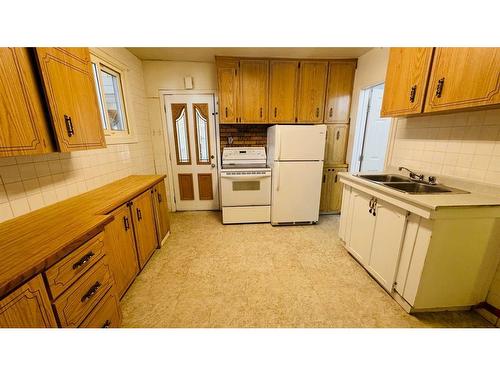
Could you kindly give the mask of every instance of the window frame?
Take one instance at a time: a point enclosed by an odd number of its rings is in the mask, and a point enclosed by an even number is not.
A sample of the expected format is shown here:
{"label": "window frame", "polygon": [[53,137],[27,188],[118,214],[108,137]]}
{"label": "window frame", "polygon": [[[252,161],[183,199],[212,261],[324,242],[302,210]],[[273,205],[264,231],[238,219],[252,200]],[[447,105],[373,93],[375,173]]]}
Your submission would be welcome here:
{"label": "window frame", "polygon": [[[130,111],[131,107],[127,90],[128,84],[127,73],[128,69],[121,64],[110,60],[109,56],[101,54],[92,49],[90,55],[91,59],[91,63],[95,64],[99,75],[99,80],[93,85],[101,91],[97,93],[98,107],[104,111],[104,119],[101,115],[101,122],[106,120],[106,124],[101,124],[107,144],[116,144],[137,143],[137,139],[135,135],[133,122]],[[104,93],[102,85],[101,69],[108,73],[116,76],[119,84],[120,96],[122,110],[122,114],[125,127],[125,131],[119,131],[111,130],[108,115]],[[102,97],[102,106],[98,99]]]}

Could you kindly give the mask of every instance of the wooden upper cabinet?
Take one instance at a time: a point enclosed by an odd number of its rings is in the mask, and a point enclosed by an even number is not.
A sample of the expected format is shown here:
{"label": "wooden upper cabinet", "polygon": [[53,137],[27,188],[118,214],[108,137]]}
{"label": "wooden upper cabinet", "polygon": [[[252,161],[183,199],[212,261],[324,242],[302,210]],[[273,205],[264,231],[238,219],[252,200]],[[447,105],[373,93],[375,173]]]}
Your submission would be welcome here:
{"label": "wooden upper cabinet", "polygon": [[0,157],[7,156],[37,154],[55,151],[49,131],[50,125],[45,113],[43,98],[38,86],[35,62],[28,48],[0,48]]}
{"label": "wooden upper cabinet", "polygon": [[220,123],[237,123],[239,118],[238,107],[239,86],[238,65],[238,60],[233,58],[224,58],[216,57],[217,70],[218,88],[219,110],[219,117]]}
{"label": "wooden upper cabinet", "polygon": [[299,68],[299,81],[297,103],[297,122],[302,123],[319,123],[323,122],[323,118],[325,98],[328,62],[318,61],[301,61]]}
{"label": "wooden upper cabinet", "polygon": [[295,122],[296,104],[296,99],[298,80],[298,61],[278,60],[270,61],[269,116],[269,122],[283,124]]}
{"label": "wooden upper cabinet", "polygon": [[106,147],[104,135],[97,98],[97,94],[90,61],[90,55],[87,48],[36,48],[36,53],[52,121],[60,151],[65,152]]}
{"label": "wooden upper cabinet", "polygon": [[240,60],[239,70],[240,74],[240,94],[239,109],[240,117],[239,122],[244,123],[268,123],[268,88],[269,62],[266,60]]}
{"label": "wooden upper cabinet", "polygon": [[150,189],[133,199],[131,208],[133,216],[134,230],[136,240],[137,250],[140,268],[142,269],[158,245],[156,225],[152,198],[152,191]]}
{"label": "wooden upper cabinet", "polygon": [[381,114],[383,116],[398,116],[422,113],[424,100],[428,75],[430,70],[433,48],[390,48],[389,61],[386,76]]}
{"label": "wooden upper cabinet", "polygon": [[121,297],[135,278],[139,271],[139,265],[137,257],[132,219],[128,205],[124,205],[110,213],[115,219],[105,227],[104,234],[104,242],[106,245],[106,250],[115,282],[115,286],[119,297]]}
{"label": "wooden upper cabinet", "polygon": [[489,105],[500,104],[500,48],[436,48],[429,83],[429,88],[424,112],[430,112],[459,109]]}
{"label": "wooden upper cabinet", "polygon": [[330,62],[329,67],[327,91],[325,108],[324,121],[326,123],[349,123],[350,115],[350,109],[354,78],[356,67],[356,61],[347,61],[345,62]]}
{"label": "wooden upper cabinet", "polygon": [[49,300],[41,275],[37,275],[32,279],[0,300],[0,328],[52,328],[57,327],[56,321]]}

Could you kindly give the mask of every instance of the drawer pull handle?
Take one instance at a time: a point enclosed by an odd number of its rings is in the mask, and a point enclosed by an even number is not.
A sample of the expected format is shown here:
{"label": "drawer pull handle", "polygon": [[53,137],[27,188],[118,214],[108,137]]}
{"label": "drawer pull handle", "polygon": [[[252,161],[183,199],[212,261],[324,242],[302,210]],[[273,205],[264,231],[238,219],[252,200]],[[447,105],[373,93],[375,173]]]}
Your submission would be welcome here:
{"label": "drawer pull handle", "polygon": [[139,222],[142,218],[142,214],[140,209],[138,208],[136,209],[138,220]]}
{"label": "drawer pull handle", "polygon": [[81,301],[82,302],[86,302],[92,298],[97,292],[100,288],[101,287],[101,283],[98,281],[82,296]]}
{"label": "drawer pull handle", "polygon": [[229,108],[225,107],[225,116],[227,119],[228,115],[228,109]]}
{"label": "drawer pull handle", "polygon": [[415,100],[417,85],[413,85],[411,88],[409,101],[410,101],[412,104]]}
{"label": "drawer pull handle", "polygon": [[90,252],[83,256],[79,261],[74,264],[73,264],[72,268],[75,270],[81,267],[87,263],[88,263],[91,258],[95,255],[91,250]]}
{"label": "drawer pull handle", "polygon": [[72,137],[74,134],[74,130],[71,117],[72,116],[64,115],[64,119],[68,136],[68,137]]}
{"label": "drawer pull handle", "polygon": [[127,216],[124,216],[124,227],[126,232],[129,228],[130,230],[129,220]]}
{"label": "drawer pull handle", "polygon": [[262,118],[263,114],[263,110],[261,106],[260,108],[260,118]]}
{"label": "drawer pull handle", "polygon": [[319,111],[320,113],[319,108],[318,106],[316,109],[316,116],[318,119],[319,116]]}
{"label": "drawer pull handle", "polygon": [[336,140],[339,140],[340,136],[340,131],[337,131],[336,134]]}
{"label": "drawer pull handle", "polygon": [[445,78],[441,78],[438,82],[435,95],[436,95],[437,98],[440,98],[442,96],[442,92],[444,84],[444,82]]}
{"label": "drawer pull handle", "polygon": [[333,114],[333,107],[330,107],[329,112],[329,117],[332,118]]}
{"label": "drawer pull handle", "polygon": [[102,326],[101,328],[109,328],[111,326],[111,322],[110,320],[106,320]]}
{"label": "drawer pull handle", "polygon": [[160,193],[158,193],[158,202],[161,203],[162,201],[162,197]]}
{"label": "drawer pull handle", "polygon": [[274,110],[274,116],[276,119],[277,115],[277,107],[275,107]]}

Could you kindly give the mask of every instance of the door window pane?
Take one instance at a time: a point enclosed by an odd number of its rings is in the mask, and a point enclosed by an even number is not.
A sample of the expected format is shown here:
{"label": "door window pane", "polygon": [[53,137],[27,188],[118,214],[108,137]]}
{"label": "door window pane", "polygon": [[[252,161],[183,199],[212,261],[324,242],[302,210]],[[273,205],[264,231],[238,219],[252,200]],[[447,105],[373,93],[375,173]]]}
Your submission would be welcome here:
{"label": "door window pane", "polygon": [[210,164],[209,147],[209,140],[208,117],[208,106],[205,104],[194,104],[193,109],[195,121],[197,149],[197,164]]}
{"label": "door window pane", "polygon": [[106,106],[109,122],[110,129],[114,131],[125,131],[126,129],[125,125],[120,83],[119,74],[113,71],[101,69],[102,84],[102,88]]}
{"label": "door window pane", "polygon": [[190,164],[190,157],[189,142],[188,127],[186,109],[186,104],[173,104],[171,105],[174,124],[174,129],[176,145],[177,160],[178,164]]}

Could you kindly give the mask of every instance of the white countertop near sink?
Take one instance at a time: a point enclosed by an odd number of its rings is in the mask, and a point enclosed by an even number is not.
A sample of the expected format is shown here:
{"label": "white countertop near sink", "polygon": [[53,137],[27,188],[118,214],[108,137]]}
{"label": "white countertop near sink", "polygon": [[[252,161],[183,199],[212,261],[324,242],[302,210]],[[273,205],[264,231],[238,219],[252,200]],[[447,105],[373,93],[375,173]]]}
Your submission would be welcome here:
{"label": "white countertop near sink", "polygon": [[[369,180],[359,177],[348,172],[339,172],[340,181],[345,180],[353,182],[357,185],[366,187],[403,201],[431,210],[436,210],[441,207],[493,206],[500,206],[500,188],[497,194],[487,194],[464,189],[471,192],[467,194],[459,193],[421,194],[414,194],[404,193],[385,186],[379,183],[375,183]],[[456,187],[447,183],[445,186]]]}

